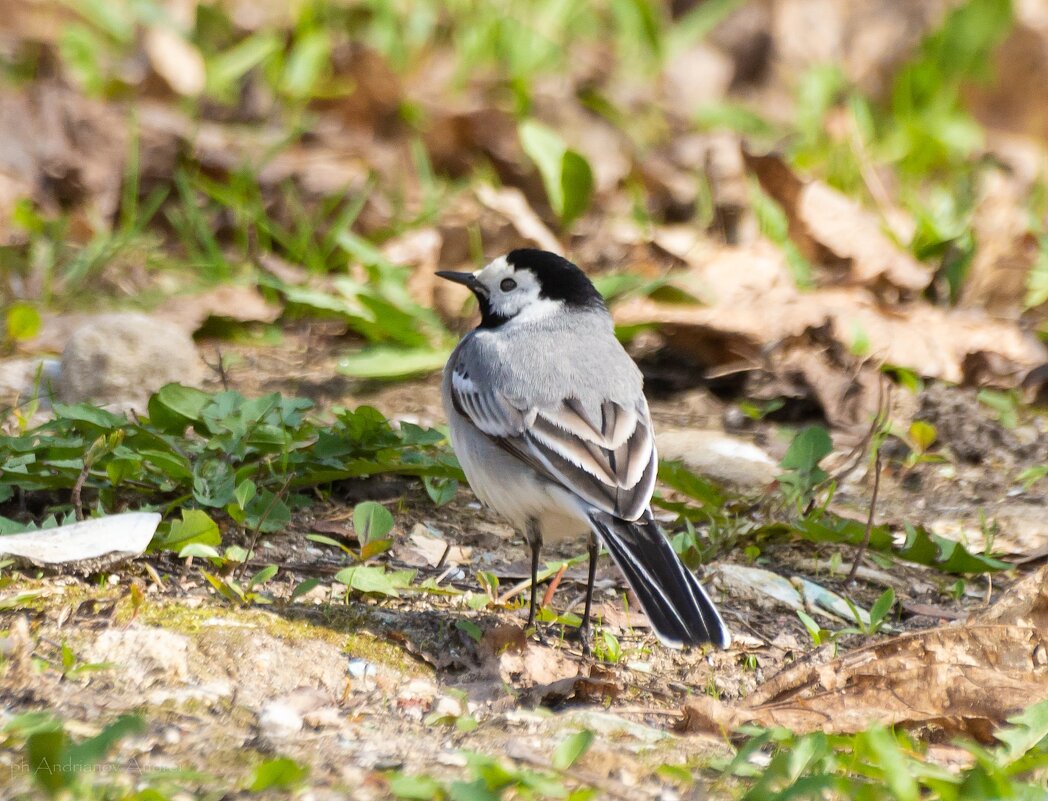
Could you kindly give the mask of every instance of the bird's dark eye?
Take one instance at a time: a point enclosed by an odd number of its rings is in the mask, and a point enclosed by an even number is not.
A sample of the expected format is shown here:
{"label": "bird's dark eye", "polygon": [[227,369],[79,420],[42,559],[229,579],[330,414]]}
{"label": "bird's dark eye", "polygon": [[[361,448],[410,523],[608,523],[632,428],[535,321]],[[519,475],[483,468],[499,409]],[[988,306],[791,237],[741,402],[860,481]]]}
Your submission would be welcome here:
{"label": "bird's dark eye", "polygon": [[500,289],[504,292],[508,292],[513,290],[518,286],[515,280],[510,278],[506,278],[501,281],[500,285]]}

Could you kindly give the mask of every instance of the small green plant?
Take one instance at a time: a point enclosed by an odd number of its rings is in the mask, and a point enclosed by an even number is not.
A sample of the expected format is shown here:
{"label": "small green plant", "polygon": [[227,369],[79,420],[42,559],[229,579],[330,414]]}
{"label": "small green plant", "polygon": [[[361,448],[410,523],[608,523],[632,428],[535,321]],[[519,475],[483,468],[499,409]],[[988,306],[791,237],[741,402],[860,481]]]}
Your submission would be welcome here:
{"label": "small green plant", "polygon": [[206,571],[201,571],[208,582],[221,596],[234,603],[242,605],[258,604],[263,605],[273,604],[274,599],[271,593],[261,591],[261,588],[277,574],[279,568],[275,565],[268,565],[251,576],[243,585],[231,577],[224,578]]}
{"label": "small green plant", "polygon": [[942,455],[929,453],[929,449],[936,441],[938,434],[935,426],[924,421],[916,420],[910,424],[905,441],[911,449],[904,462],[904,467],[909,470],[921,463],[944,461]]}
{"label": "small green plant", "polygon": [[776,801],[809,796],[814,791],[818,797],[877,799],[944,801],[990,801],[1001,798],[1031,799],[1043,797],[1044,772],[1048,765],[1048,702],[1040,702],[1009,720],[1010,725],[995,733],[999,744],[990,748],[967,740],[958,743],[975,758],[965,767],[946,769],[927,757],[927,747],[904,732],[877,725],[855,734],[828,735],[821,732],[799,735],[782,728],[768,729],[744,726],[738,732],[746,738],[732,760],[716,760],[713,768],[742,782],[744,801]]}
{"label": "small green plant", "polygon": [[[474,799],[484,801],[506,797],[564,799],[579,801],[593,797],[594,790],[584,784],[579,788],[580,778],[566,779],[561,772],[568,768],[544,770],[514,766],[499,758],[472,752],[462,752],[467,762],[460,778],[450,781],[442,781],[427,775],[414,775],[398,772],[387,773],[388,790],[395,798],[422,801],[432,799]],[[562,763],[572,756],[569,767],[589,746],[581,731],[560,745],[556,757]]]}
{"label": "small green plant", "polygon": [[[101,764],[123,739],[143,733],[146,727],[142,718],[134,715],[121,716],[107,725],[95,736],[77,741],[66,730],[61,720],[48,713],[28,712],[14,717],[7,721],[0,733],[0,741],[8,748],[17,747],[39,790],[51,798],[101,798],[110,796],[96,795],[92,787],[96,773],[95,768]],[[148,775],[143,778],[143,784],[150,784]]]}
{"label": "small green plant", "polygon": [[[0,504],[23,492],[27,500],[39,498],[45,508],[65,514],[70,508],[57,492],[72,498],[74,487],[101,513],[150,504],[166,512],[177,510],[180,517],[163,521],[150,547],[180,553],[188,546],[218,547],[222,536],[214,515],[223,513],[247,530],[267,535],[285,528],[293,506],[306,502],[300,493],[309,487],[322,489],[339,480],[386,473],[461,478],[457,463],[443,450],[444,434],[404,423],[395,431],[382,414],[369,407],[335,410],[331,423],[307,418],[313,402],[274,394],[252,399],[231,391],[211,393],[171,384],[151,397],[148,417],[133,420],[87,404],[55,406],[55,419],[12,436],[0,436]],[[373,537],[372,551],[379,552],[384,535]]]}
{"label": "small green plant", "polygon": [[1040,465],[1028,468],[1024,470],[1019,474],[1018,479],[1021,483],[1024,491],[1028,491],[1035,484],[1048,476],[1048,464],[1044,465]]}
{"label": "small green plant", "polygon": [[583,729],[561,740],[554,751],[551,760],[552,766],[558,770],[566,770],[576,763],[581,756],[585,754],[594,741],[594,733],[588,729]]}
{"label": "small green plant", "polygon": [[823,628],[809,615],[804,611],[799,609],[795,612],[805,627],[811,639],[812,643],[815,647],[819,647],[832,637],[832,632]]}
{"label": "small green plant", "polygon": [[592,170],[584,157],[568,147],[558,133],[534,120],[527,120],[521,123],[519,131],[522,147],[535,164],[542,178],[550,205],[566,229],[573,221],[584,213],[589,205],[594,185]]}
{"label": "small green plant", "polygon": [[595,657],[600,661],[612,664],[616,664],[620,663],[623,657],[622,649],[617,637],[607,630],[602,628],[595,634],[593,642],[593,649]]}
{"label": "small green plant", "polygon": [[396,597],[400,596],[400,591],[411,587],[417,572],[409,569],[390,571],[383,565],[376,566],[358,565],[343,569],[334,576],[334,580],[346,587],[345,592],[347,599],[352,591],[362,593]]}
{"label": "small green plant", "polygon": [[777,477],[788,505],[800,512],[813,504],[816,490],[829,479],[829,475],[819,465],[822,460],[832,452],[832,442],[826,429],[820,426],[809,426],[797,432],[780,464],[784,472]]}
{"label": "small green plant", "polygon": [[775,398],[765,401],[758,401],[744,400],[739,402],[739,409],[745,416],[754,421],[758,422],[764,419],[769,415],[784,407],[785,403],[784,399],[780,398]]}
{"label": "small green plant", "polygon": [[309,768],[288,757],[278,757],[261,762],[253,770],[246,787],[249,792],[258,793],[268,790],[278,790],[289,791],[299,787],[305,783],[309,775]]}
{"label": "small green plant", "polygon": [[1018,427],[1021,402],[1018,392],[1014,390],[1005,391],[982,389],[977,393],[977,399],[983,404],[992,410],[998,422],[1006,428],[1011,429]]}
{"label": "small green plant", "polygon": [[66,680],[74,680],[84,675],[95,672],[108,670],[115,666],[108,662],[88,663],[81,662],[67,643],[63,642],[60,651],[62,678]]}

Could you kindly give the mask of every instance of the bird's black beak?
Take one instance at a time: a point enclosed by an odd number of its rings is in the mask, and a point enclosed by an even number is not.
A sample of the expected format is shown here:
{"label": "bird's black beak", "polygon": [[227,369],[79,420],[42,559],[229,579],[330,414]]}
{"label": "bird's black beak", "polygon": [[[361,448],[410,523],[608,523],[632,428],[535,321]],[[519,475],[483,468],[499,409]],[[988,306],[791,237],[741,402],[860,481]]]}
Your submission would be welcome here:
{"label": "bird's black beak", "polygon": [[443,271],[437,271],[435,274],[440,277],[455,283],[461,284],[475,292],[482,286],[473,273],[467,272]]}

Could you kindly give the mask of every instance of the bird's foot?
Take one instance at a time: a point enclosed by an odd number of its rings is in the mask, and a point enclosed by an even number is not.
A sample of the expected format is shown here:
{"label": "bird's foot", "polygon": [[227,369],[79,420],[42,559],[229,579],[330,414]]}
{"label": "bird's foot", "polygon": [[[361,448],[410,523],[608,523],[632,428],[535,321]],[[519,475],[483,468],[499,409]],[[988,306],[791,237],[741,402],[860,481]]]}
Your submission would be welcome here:
{"label": "bird's foot", "polygon": [[592,631],[590,625],[588,624],[575,628],[570,628],[565,631],[564,639],[578,643],[584,656],[588,657],[592,656],[592,650],[591,646],[592,638]]}
{"label": "bird's foot", "polygon": [[545,646],[549,645],[548,641],[545,636],[541,627],[533,621],[528,623],[525,629],[526,636],[533,637],[541,645]]}

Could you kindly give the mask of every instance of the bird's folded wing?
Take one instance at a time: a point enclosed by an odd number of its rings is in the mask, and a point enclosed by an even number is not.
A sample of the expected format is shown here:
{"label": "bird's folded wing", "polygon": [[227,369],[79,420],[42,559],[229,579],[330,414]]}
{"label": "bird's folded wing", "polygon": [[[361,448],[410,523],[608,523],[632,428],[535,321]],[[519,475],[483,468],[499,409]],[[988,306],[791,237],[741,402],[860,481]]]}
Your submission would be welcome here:
{"label": "bird's folded wing", "polygon": [[512,453],[548,479],[570,490],[598,509],[628,520],[637,519],[647,507],[654,487],[657,460],[649,414],[643,395],[632,409],[610,400],[601,403],[599,420],[594,418],[576,398],[565,398],[558,404],[531,406],[517,402],[492,389],[478,385],[460,365],[452,374],[451,393],[455,408],[501,447]]}

